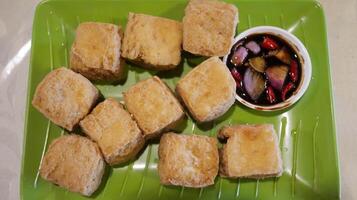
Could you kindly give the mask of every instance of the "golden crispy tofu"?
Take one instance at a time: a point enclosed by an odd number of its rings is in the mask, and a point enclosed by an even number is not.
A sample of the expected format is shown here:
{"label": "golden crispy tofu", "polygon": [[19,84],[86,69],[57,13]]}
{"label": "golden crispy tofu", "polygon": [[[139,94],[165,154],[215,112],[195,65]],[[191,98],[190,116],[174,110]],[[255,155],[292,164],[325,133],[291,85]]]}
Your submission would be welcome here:
{"label": "golden crispy tofu", "polygon": [[180,96],[193,117],[195,119],[199,122],[203,122],[210,121],[217,118],[222,115],[231,107],[235,100],[236,88],[236,84],[227,67],[218,57],[212,57],[197,66],[182,78],[181,78],[176,86],[176,91]]}
{"label": "golden crispy tofu", "polygon": [[165,133],[160,140],[159,149],[159,159],[158,170],[160,178],[160,182],[165,185],[176,185],[196,188],[209,186],[214,184],[215,177],[218,173],[219,163],[219,157],[216,139],[207,136],[193,135],[181,135],[173,133]]}
{"label": "golden crispy tofu", "polygon": [[150,69],[159,70],[167,70],[175,68],[181,62],[182,26],[181,22],[176,21],[164,18],[141,14],[129,13],[128,20],[123,40],[122,55],[125,58],[137,64]]}
{"label": "golden crispy tofu", "polygon": [[154,77],[141,81],[137,83],[130,88],[123,94],[126,108],[133,116],[136,121],[143,132],[145,137],[149,139],[158,135],[164,131],[174,128],[184,117],[184,113],[183,109],[178,101],[164,82],[161,81],[158,77],[154,76]]}
{"label": "golden crispy tofu", "polygon": [[113,24],[94,22],[86,22],[81,24],[77,27],[75,40],[72,46],[70,56],[70,68],[91,80],[117,81],[124,78],[124,60],[120,58],[121,40],[121,36],[122,32],[121,27]]}
{"label": "golden crispy tofu", "polygon": [[54,70],[45,76],[45,78],[41,81],[37,87],[31,104],[44,115],[56,124],[67,129],[67,130],[71,131],[78,122],[87,115],[98,98],[99,92],[91,82],[81,75],[63,67]]}
{"label": "golden crispy tofu", "polygon": [[227,142],[220,152],[220,175],[225,177],[234,178],[244,177],[251,178],[262,178],[280,176],[283,172],[281,154],[278,144],[278,138],[275,132],[273,125],[269,124],[264,124],[262,125],[236,125],[224,127],[219,131],[218,137],[223,139],[227,138]]}
{"label": "golden crispy tofu", "polygon": [[65,188],[70,191],[79,193],[86,196],[89,196],[96,191],[100,184],[105,168],[105,164],[98,146],[93,142],[85,137],[79,136],[74,134],[62,136],[54,140],[50,145],[41,163],[40,170],[40,174],[43,179]]}
{"label": "golden crispy tofu", "polygon": [[121,104],[114,99],[109,98],[95,107],[92,112],[81,121],[80,125],[83,131],[93,140],[97,142],[102,152],[107,163],[113,165],[123,163],[136,156],[137,154],[143,147],[145,142],[142,134],[135,121],[131,117],[129,113],[125,110]]}
{"label": "golden crispy tofu", "polygon": [[225,3],[223,1],[211,0],[190,0],[185,10],[185,15],[183,19],[183,49],[193,54],[208,56],[218,56],[220,57],[228,54],[232,45],[238,20],[238,10],[234,5]]}

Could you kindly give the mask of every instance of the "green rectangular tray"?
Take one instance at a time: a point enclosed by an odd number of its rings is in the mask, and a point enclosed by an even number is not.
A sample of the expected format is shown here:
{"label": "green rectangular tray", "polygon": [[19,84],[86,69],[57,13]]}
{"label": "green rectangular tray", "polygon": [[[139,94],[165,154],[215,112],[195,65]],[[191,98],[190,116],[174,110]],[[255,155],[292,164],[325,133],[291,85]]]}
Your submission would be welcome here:
{"label": "green rectangular tray", "polygon": [[[311,55],[313,72],[309,88],[301,100],[294,107],[283,111],[270,113],[254,111],[236,103],[224,116],[207,125],[195,125],[190,118],[182,129],[189,134],[198,134],[215,136],[218,129],[224,124],[247,123],[273,123],[279,135],[284,165],[283,177],[260,180],[230,180],[217,177],[215,185],[201,189],[194,189],[181,187],[160,185],[157,170],[158,155],[157,155],[158,143],[149,144],[138,159],[123,167],[107,168],[100,189],[89,199],[246,199],[340,199],[340,181],[331,85],[326,30],[323,11],[319,3],[312,1],[250,0],[230,0],[239,8],[239,18],[238,33],[255,26],[270,25],[281,27],[295,34],[305,45]],[[60,66],[68,66],[70,48],[74,38],[74,30],[80,22],[91,21],[108,22],[125,26],[129,11],[154,15],[180,20],[182,19],[187,2],[179,0],[118,0],[95,1],[79,0],[74,1],[56,0],[48,0],[37,5],[33,26],[31,60],[29,73],[27,106],[21,180],[21,199],[35,200],[42,199],[87,199],[77,194],[69,192],[45,181],[38,176],[39,164],[50,142],[62,134],[67,134],[64,130],[52,123],[32,107],[30,103],[36,87],[48,72]],[[185,58],[182,67],[172,72],[160,72],[148,71],[130,65],[127,81],[120,85],[97,85],[104,96],[122,99],[121,93],[136,82],[155,74],[159,76],[173,89],[177,80],[203,59]]]}

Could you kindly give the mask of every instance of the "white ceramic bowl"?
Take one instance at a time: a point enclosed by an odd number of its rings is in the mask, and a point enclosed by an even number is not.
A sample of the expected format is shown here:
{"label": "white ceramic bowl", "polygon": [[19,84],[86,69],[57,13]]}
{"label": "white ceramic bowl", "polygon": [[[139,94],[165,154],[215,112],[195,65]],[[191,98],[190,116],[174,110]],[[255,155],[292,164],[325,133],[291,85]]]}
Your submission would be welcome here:
{"label": "white ceramic bowl", "polygon": [[[301,66],[301,79],[299,84],[293,94],[286,100],[280,103],[272,105],[266,106],[260,105],[256,105],[245,100],[238,95],[236,95],[236,98],[239,102],[248,107],[256,110],[267,111],[274,111],[284,109],[292,105],[298,101],[303,95],[307,89],[309,85],[312,73],[312,69],[310,57],[305,47],[299,39],[291,33],[283,29],[277,27],[269,26],[259,26],[257,27],[251,28],[241,33],[235,37],[233,44],[246,37],[253,34],[257,34],[261,33],[270,34],[274,35],[280,38],[289,44],[295,50],[298,55]],[[223,57],[223,62],[226,63],[229,54]]]}

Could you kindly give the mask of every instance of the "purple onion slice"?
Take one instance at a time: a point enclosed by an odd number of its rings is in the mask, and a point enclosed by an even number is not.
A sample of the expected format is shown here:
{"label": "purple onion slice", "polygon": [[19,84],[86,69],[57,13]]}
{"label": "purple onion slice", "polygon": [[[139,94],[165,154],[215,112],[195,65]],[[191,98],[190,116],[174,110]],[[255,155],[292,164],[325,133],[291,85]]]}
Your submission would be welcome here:
{"label": "purple onion slice", "polygon": [[259,73],[250,68],[249,68],[245,71],[243,83],[246,91],[252,100],[257,101],[261,95],[264,91],[265,87],[265,81],[262,75],[262,74]]}
{"label": "purple onion slice", "polygon": [[268,79],[271,86],[275,89],[279,91],[281,91],[283,87],[284,83],[288,73],[288,67],[284,65],[279,65],[281,66],[275,66],[269,67],[266,71],[266,75]]}
{"label": "purple onion slice", "polygon": [[236,66],[238,66],[242,64],[248,55],[248,51],[245,47],[241,46],[237,48],[233,54],[233,55],[231,59],[231,63],[235,65]]}
{"label": "purple onion slice", "polygon": [[260,46],[254,41],[252,41],[248,42],[245,46],[246,48],[255,54],[258,54],[261,50]]}

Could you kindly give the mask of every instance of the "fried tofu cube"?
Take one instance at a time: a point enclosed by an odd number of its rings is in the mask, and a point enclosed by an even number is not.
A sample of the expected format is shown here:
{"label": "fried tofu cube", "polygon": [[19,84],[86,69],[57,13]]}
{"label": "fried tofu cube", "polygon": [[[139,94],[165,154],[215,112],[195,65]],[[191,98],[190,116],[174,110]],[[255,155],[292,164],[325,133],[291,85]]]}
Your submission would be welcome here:
{"label": "fried tofu cube", "polygon": [[182,26],[181,22],[169,19],[142,14],[129,13],[128,20],[123,40],[122,55],[125,58],[145,68],[157,70],[169,70],[175,68],[181,62]]}
{"label": "fried tofu cube", "polygon": [[220,57],[228,54],[232,45],[238,21],[238,10],[234,5],[225,3],[225,2],[214,0],[190,0],[185,10],[185,15],[183,19],[183,49],[193,54],[205,56],[218,56]]}
{"label": "fried tofu cube", "polygon": [[68,190],[73,192],[77,192],[83,195],[88,196],[95,192],[100,185],[105,168],[105,163],[97,144],[87,138],[73,134],[62,136],[54,140],[50,145],[42,160],[40,167],[40,176],[44,179]]}
{"label": "fried tofu cube", "polygon": [[275,132],[273,125],[269,124],[264,124],[262,125],[235,125],[224,127],[219,131],[218,137],[222,139],[227,139],[227,143],[225,144],[220,152],[220,175],[229,178],[238,178],[242,177],[251,178],[263,178],[281,176],[283,170],[282,163],[281,154],[278,143],[278,138]]}
{"label": "fried tofu cube", "polygon": [[199,122],[205,122],[210,121],[219,117],[225,113],[231,107],[235,100],[236,90],[236,84],[227,66],[217,57],[212,57],[197,66],[182,78],[181,78],[176,86],[176,91],[180,96],[193,117],[195,119]]}
{"label": "fried tofu cube", "polygon": [[70,68],[74,71],[80,73],[87,78],[94,81],[117,81],[124,78],[124,60],[120,58],[121,40],[121,36],[122,32],[121,27],[113,24],[94,22],[86,22],[79,25],[76,30],[76,37],[71,49],[70,58]]}
{"label": "fried tofu cube", "polygon": [[183,109],[180,104],[171,91],[164,82],[161,81],[158,77],[154,76],[154,77],[141,81],[137,83],[130,88],[123,94],[126,108],[132,114],[134,118],[137,122],[144,135],[146,139],[152,138],[158,135],[164,131],[171,129],[175,127],[179,124],[184,117],[184,113]]}
{"label": "fried tofu cube", "polygon": [[95,107],[92,112],[81,121],[80,125],[84,133],[85,133],[93,140],[97,142],[102,152],[107,163],[113,165],[123,163],[136,156],[139,151],[143,148],[145,141],[140,129],[130,115],[119,102],[112,98],[109,98]]}
{"label": "fried tofu cube", "polygon": [[193,135],[181,135],[173,133],[166,133],[161,138],[159,146],[159,159],[158,170],[160,178],[160,182],[165,185],[173,185],[197,188],[205,187],[214,184],[215,177],[218,173],[219,163],[219,157],[216,139],[207,136]]}
{"label": "fried tofu cube", "polygon": [[31,104],[44,115],[56,124],[70,131],[87,115],[99,96],[99,92],[91,82],[81,75],[63,67],[54,70],[45,76],[45,78],[41,81],[37,87]]}

